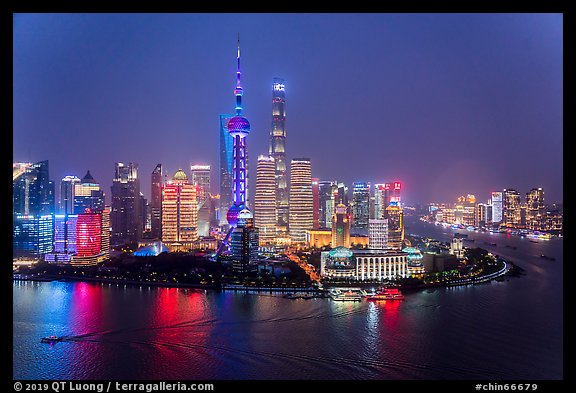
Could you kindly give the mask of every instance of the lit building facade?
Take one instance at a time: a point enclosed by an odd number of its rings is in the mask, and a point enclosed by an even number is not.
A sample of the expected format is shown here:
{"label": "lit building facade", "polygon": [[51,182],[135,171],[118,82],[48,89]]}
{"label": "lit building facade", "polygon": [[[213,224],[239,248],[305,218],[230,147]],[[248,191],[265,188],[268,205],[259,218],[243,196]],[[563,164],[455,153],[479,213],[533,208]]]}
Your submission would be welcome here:
{"label": "lit building facade", "polygon": [[291,160],[291,168],[290,177],[291,179],[289,205],[289,231],[291,240],[296,243],[304,243],[306,240],[306,230],[312,229],[313,223],[313,202],[312,187],[311,166],[310,159],[306,158],[296,158]]}
{"label": "lit building facade", "polygon": [[312,178],[312,187],[313,209],[313,229],[317,229],[320,228],[320,200],[319,179],[317,178]]}
{"label": "lit building facade", "polygon": [[230,239],[230,251],[233,258],[232,265],[232,271],[244,274],[250,271],[257,261],[258,257],[259,233],[259,229],[254,226],[252,213],[246,208],[239,212],[237,225],[233,228]]}
{"label": "lit building facade", "polygon": [[318,185],[319,201],[319,228],[331,228],[332,224],[332,217],[334,209],[335,195],[337,192],[337,183],[334,181],[319,181]]}
{"label": "lit building facade", "polygon": [[102,212],[105,206],[105,193],[101,190],[100,185],[92,176],[88,170],[86,174],[82,179],[80,183],[75,184],[74,193],[74,214],[79,214],[84,213],[87,208],[94,212]]}
{"label": "lit building facade", "polygon": [[521,221],[520,210],[521,200],[519,192],[513,189],[504,189],[503,194],[503,214],[501,226],[515,228],[520,227],[520,219]]}
{"label": "lit building facade", "polygon": [[210,180],[211,176],[211,169],[210,165],[191,165],[191,184],[197,187],[197,202],[199,210],[201,207],[209,197],[210,195],[211,184]]}
{"label": "lit building facade", "polygon": [[65,176],[61,181],[60,193],[59,212],[62,214],[74,214],[74,205],[75,185],[80,183],[80,179],[75,176]]}
{"label": "lit building facade", "polygon": [[55,213],[55,195],[54,182],[49,180],[49,165],[47,160],[36,163],[13,163],[13,214],[41,216]]}
{"label": "lit building facade", "polygon": [[254,224],[259,230],[259,241],[261,246],[268,246],[275,243],[277,218],[276,213],[277,206],[276,199],[277,195],[276,190],[276,167],[274,157],[262,155],[258,157],[256,172],[256,184],[254,214]]}
{"label": "lit building facade", "polygon": [[279,235],[283,236],[287,234],[289,221],[289,199],[287,173],[286,152],[286,110],[285,87],[284,79],[274,77],[272,87],[272,123],[270,133],[270,140],[269,155],[273,157],[275,161],[276,169],[275,173],[277,194],[276,199],[276,206],[277,222],[276,227]]}
{"label": "lit building facade", "polygon": [[160,239],[162,235],[162,191],[163,187],[162,170],[162,164],[157,164],[151,175],[151,199],[150,203],[151,217],[151,237],[155,239]]}
{"label": "lit building facade", "polygon": [[349,215],[347,211],[347,207],[343,204],[340,204],[335,207],[333,216],[332,221],[332,226],[331,230],[332,236],[332,247],[342,247],[349,248],[351,243],[350,242],[350,230],[351,224]]}
{"label": "lit building facade", "polygon": [[211,218],[214,209],[211,198],[210,187],[210,180],[211,172],[210,165],[191,165],[191,184],[195,186],[197,195],[198,220],[197,231],[199,236],[204,237],[209,236]]}
{"label": "lit building facade", "polygon": [[503,216],[503,192],[491,192],[492,218],[492,223],[498,224],[502,222]]}
{"label": "lit building facade", "polygon": [[15,214],[13,217],[13,260],[31,260],[36,261],[41,260],[43,255],[52,251],[54,242],[54,215],[31,215]]}
{"label": "lit building facade", "polygon": [[110,255],[110,209],[106,207],[99,212],[94,212],[88,209],[83,213],[77,215],[76,224],[76,254],[71,256],[70,264],[80,266],[93,266],[100,262],[109,259]]}
{"label": "lit building facade", "polygon": [[403,209],[399,206],[394,204],[390,204],[386,209],[386,217],[388,224],[388,247],[394,249],[401,249],[404,238],[403,211]]}
{"label": "lit building facade", "polygon": [[233,176],[233,166],[234,140],[230,135],[228,131],[228,122],[236,115],[232,114],[220,114],[219,119],[219,137],[220,145],[219,158],[220,166],[219,215],[219,225],[227,225],[227,213],[230,207],[233,203],[233,194],[232,190]]}
{"label": "lit building facade", "polygon": [[534,230],[546,230],[547,228],[545,221],[546,211],[544,200],[544,192],[543,188],[539,187],[540,188],[534,188],[526,193],[526,225],[529,229]]}
{"label": "lit building facade", "polygon": [[321,253],[321,276],[336,279],[344,279],[356,281],[368,281],[379,282],[409,277],[408,264],[408,253],[400,251],[386,250],[351,250],[344,247],[337,247],[329,251],[325,251]]}
{"label": "lit building facade", "polygon": [[364,182],[354,182],[353,185],[352,212],[352,228],[366,229],[368,228],[368,224],[370,209],[370,183]]}
{"label": "lit building facade", "polygon": [[385,188],[385,183],[378,183],[373,186],[374,192],[373,198],[374,202],[374,212],[372,218],[377,219],[382,219],[384,216],[384,195],[383,195]]}
{"label": "lit building facade", "polygon": [[145,215],[145,206],[142,206],[142,199],[140,191],[140,183],[137,173],[137,163],[132,163],[126,164],[119,162],[115,164],[115,174],[111,188],[111,211],[110,215],[112,231],[111,234],[111,241],[115,244],[123,244],[133,242],[138,242],[141,238],[144,227],[143,212]]}
{"label": "lit building facade", "polygon": [[388,246],[388,223],[387,219],[370,219],[368,226],[369,240],[368,245],[370,249],[386,249]]}
{"label": "lit building facade", "polygon": [[166,182],[163,187],[162,212],[162,242],[170,245],[174,243],[181,243],[184,247],[189,246],[197,237],[197,214],[196,187],[189,183],[186,175],[183,170],[179,169],[174,175],[171,181]]}

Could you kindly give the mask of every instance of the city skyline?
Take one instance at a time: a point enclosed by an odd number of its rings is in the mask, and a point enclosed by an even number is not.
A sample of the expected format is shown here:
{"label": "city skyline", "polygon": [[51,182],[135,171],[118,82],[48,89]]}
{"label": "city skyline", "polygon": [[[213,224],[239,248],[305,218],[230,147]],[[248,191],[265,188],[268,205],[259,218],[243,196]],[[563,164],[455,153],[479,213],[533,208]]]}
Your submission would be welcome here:
{"label": "city skyline", "polygon": [[[236,28],[224,21],[238,17],[241,21],[243,61],[248,71],[241,76],[248,94],[244,102],[246,116],[251,119],[250,159],[251,179],[255,179],[256,157],[268,152],[270,129],[270,85],[274,78],[285,79],[287,124],[286,160],[304,156],[311,159],[313,178],[342,181],[351,189],[352,182],[402,181],[405,203],[452,201],[456,195],[473,194],[482,202],[493,192],[513,187],[523,194],[534,187],[544,187],[546,203],[562,202],[562,14],[477,14],[467,15],[339,14],[333,15],[245,14],[125,15],[110,14],[14,14],[14,129],[13,162],[50,162],[50,178],[59,190],[61,179],[69,174],[80,178],[89,170],[100,184],[109,204],[115,162],[137,162],[142,193],[150,201],[150,175],[159,162],[169,175],[192,164],[212,165],[212,192],[218,192],[218,115],[230,111],[233,65],[228,59],[235,49]],[[284,28],[273,41],[257,31],[268,26],[271,16]],[[341,24],[348,29],[324,31],[322,27]],[[145,40],[138,31],[152,29]],[[196,40],[200,31],[212,39]],[[248,183],[253,198],[255,181]]]}

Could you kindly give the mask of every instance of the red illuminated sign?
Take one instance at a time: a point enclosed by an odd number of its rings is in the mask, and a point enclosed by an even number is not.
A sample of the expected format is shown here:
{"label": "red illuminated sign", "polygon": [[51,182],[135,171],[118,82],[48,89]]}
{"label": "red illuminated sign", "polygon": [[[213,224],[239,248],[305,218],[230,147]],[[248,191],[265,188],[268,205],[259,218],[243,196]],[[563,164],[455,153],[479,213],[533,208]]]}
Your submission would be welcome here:
{"label": "red illuminated sign", "polygon": [[394,190],[401,190],[401,183],[399,182],[394,182]]}
{"label": "red illuminated sign", "polygon": [[390,202],[400,202],[400,196],[391,196],[390,198]]}
{"label": "red illuminated sign", "polygon": [[389,183],[385,183],[384,188],[386,190],[390,190],[390,188],[391,184]]}

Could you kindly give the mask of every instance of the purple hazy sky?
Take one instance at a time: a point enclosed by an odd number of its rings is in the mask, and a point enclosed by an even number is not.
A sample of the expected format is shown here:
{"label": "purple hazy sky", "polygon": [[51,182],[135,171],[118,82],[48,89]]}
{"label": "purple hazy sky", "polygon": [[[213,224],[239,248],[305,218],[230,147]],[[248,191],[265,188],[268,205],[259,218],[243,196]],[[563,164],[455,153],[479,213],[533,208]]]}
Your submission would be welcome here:
{"label": "purple hazy sky", "polygon": [[236,38],[240,32],[244,115],[251,121],[252,131],[248,138],[252,190],[257,156],[268,152],[271,117],[271,86],[273,77],[285,78],[287,103],[287,158],[310,157],[314,178],[344,181],[350,188],[353,181],[381,182],[399,180],[404,184],[403,200],[407,203],[438,201],[453,202],[458,195],[471,193],[484,203],[491,191],[514,188],[523,195],[533,187],[544,187],[546,202],[562,202],[563,148],[563,19],[561,14],[14,14],[13,23],[14,162],[50,160],[50,175],[58,187],[65,174],[83,177],[87,169],[103,186],[109,200],[115,162],[138,162],[143,194],[150,196],[150,174],[157,163],[162,163],[170,176],[181,166],[188,174],[190,164],[212,164],[212,190],[218,192],[219,161],[218,114],[234,112]]}

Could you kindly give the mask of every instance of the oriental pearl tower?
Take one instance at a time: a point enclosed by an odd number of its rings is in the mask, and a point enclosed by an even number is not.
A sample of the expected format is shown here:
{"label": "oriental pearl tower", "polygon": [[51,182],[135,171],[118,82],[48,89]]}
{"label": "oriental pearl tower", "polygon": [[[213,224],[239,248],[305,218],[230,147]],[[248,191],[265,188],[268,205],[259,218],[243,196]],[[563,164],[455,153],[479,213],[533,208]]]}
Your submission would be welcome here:
{"label": "oriental pearl tower", "polygon": [[229,120],[227,126],[229,134],[233,139],[233,204],[229,209],[227,213],[227,220],[232,230],[239,225],[243,227],[245,218],[252,218],[252,214],[246,205],[246,138],[250,132],[250,123],[242,114],[243,109],[241,100],[243,93],[240,80],[241,76],[240,65],[240,41],[238,36],[236,86],[234,93],[236,97],[236,115]]}

